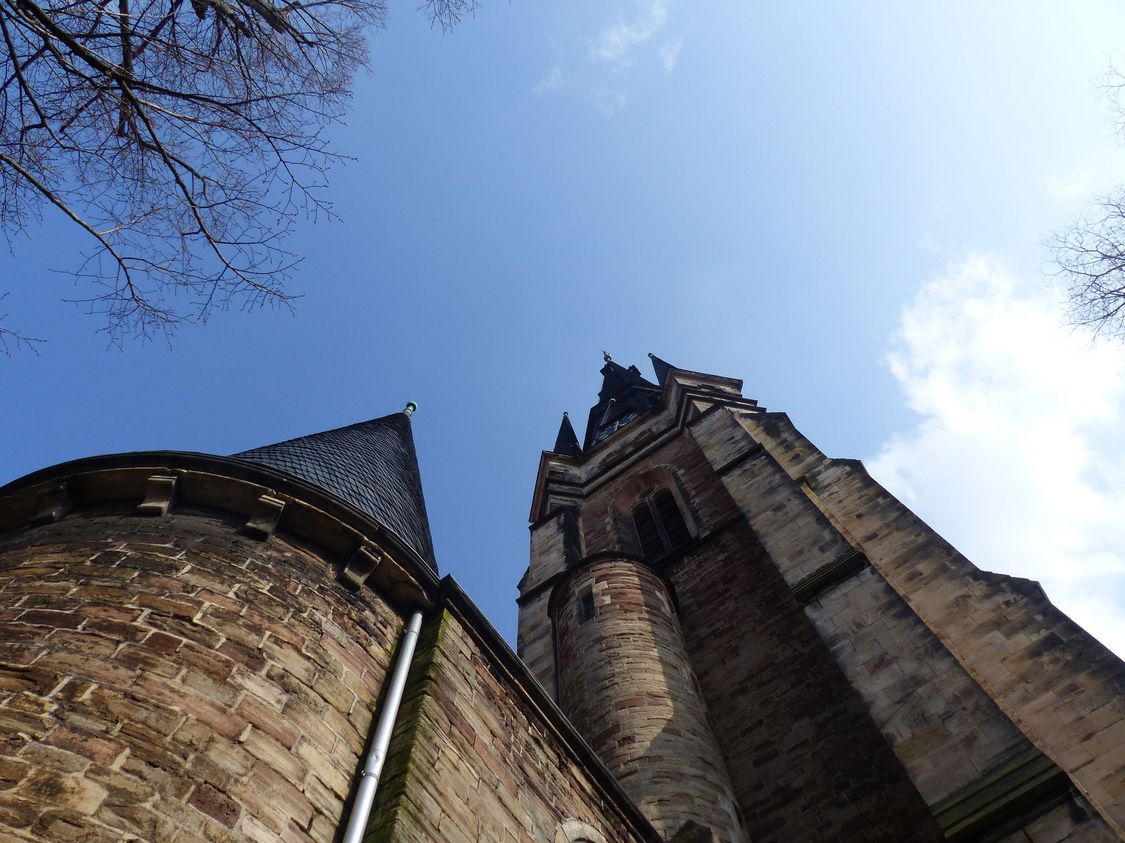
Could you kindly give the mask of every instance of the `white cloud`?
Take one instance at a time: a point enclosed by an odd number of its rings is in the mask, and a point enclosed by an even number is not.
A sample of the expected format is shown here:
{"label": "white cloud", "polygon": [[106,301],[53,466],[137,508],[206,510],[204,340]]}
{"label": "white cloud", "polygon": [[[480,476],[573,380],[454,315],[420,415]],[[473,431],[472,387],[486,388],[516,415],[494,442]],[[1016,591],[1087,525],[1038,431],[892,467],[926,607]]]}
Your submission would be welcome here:
{"label": "white cloud", "polygon": [[1118,344],[1092,344],[1088,337],[1061,327],[1061,308],[1054,294],[1040,282],[1019,278],[991,257],[976,255],[948,267],[943,275],[928,282],[904,311],[888,363],[919,420],[914,429],[892,438],[868,464],[872,474],[982,568],[1039,580],[1055,604],[1119,654],[1125,654],[1125,446],[1125,348]]}
{"label": "white cloud", "polygon": [[1087,169],[1080,169],[1061,176],[1051,176],[1043,180],[1043,188],[1052,196],[1059,199],[1085,198],[1093,195],[1095,188],[1092,173]]}
{"label": "white cloud", "polygon": [[596,62],[613,64],[620,67],[627,67],[632,63],[634,51],[646,45],[667,26],[668,10],[666,0],[638,0],[639,16],[630,20],[620,18],[614,23],[603,28],[590,42],[590,58]]}
{"label": "white cloud", "polygon": [[551,93],[555,93],[562,89],[564,81],[561,69],[556,63],[537,84],[534,89],[535,96],[541,96]]}
{"label": "white cloud", "polygon": [[667,74],[671,74],[678,62],[683,45],[683,37],[677,37],[663,43],[658,49],[664,71]]}
{"label": "white cloud", "polygon": [[[626,104],[632,73],[659,67],[667,77],[676,70],[685,40],[669,32],[670,12],[673,0],[615,0],[616,11],[606,13],[602,5],[595,7],[600,22],[581,27],[594,35],[578,38],[575,44],[565,45],[561,57],[531,89],[537,97],[566,90],[587,97],[607,120],[620,112]],[[584,59],[570,52],[575,46],[586,53]]]}
{"label": "white cloud", "polygon": [[600,86],[595,86],[591,91],[596,105],[603,116],[608,120],[626,106],[627,98],[625,93]]}

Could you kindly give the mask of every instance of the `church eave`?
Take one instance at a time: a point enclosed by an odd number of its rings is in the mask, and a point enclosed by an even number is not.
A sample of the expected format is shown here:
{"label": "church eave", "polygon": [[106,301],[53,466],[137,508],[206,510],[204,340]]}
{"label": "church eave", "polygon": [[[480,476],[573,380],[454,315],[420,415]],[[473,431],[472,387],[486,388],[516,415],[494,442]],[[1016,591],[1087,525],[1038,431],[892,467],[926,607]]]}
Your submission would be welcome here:
{"label": "church eave", "polygon": [[58,517],[75,508],[132,502],[135,511],[147,495],[153,477],[175,478],[175,505],[224,511],[251,520],[263,496],[284,504],[278,530],[293,533],[304,541],[323,544],[330,554],[345,563],[366,540],[375,543],[392,557],[394,565],[401,568],[415,595],[401,597],[403,603],[429,604],[422,592],[438,583],[434,568],[387,525],[319,486],[262,465],[228,457],[184,451],[147,451],[86,457],[42,469],[0,487],[0,532],[40,522],[44,499],[53,494],[66,501]]}
{"label": "church eave", "polygon": [[693,379],[698,379],[707,382],[713,382],[729,386],[740,394],[745,382],[741,379],[673,367],[669,371],[667,375],[667,380],[673,383],[676,379],[676,375],[686,376]]}

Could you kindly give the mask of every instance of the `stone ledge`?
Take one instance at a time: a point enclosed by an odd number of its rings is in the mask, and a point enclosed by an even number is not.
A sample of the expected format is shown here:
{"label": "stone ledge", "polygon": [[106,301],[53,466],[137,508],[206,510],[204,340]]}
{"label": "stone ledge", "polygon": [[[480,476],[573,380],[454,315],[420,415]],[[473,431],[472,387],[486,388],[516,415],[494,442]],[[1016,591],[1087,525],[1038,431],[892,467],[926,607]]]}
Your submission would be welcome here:
{"label": "stone ledge", "polygon": [[1017,754],[981,778],[964,786],[940,801],[931,808],[947,840],[953,843],[966,843],[971,840],[985,843],[1009,833],[1013,822],[1017,828],[1057,805],[1068,793],[1070,782],[1066,774],[1036,748],[1032,747]]}
{"label": "stone ledge", "polygon": [[[364,581],[402,609],[433,607],[426,592],[437,587],[437,578],[422,559],[371,517],[326,492],[263,467],[222,457],[180,452],[151,452],[87,458],[31,474],[0,489],[0,534],[74,516],[85,507],[121,506],[135,514],[148,498],[150,479],[157,475],[175,487],[175,494],[159,514],[173,512],[178,508],[219,511],[254,520],[263,497],[276,503],[276,536],[298,540],[321,550],[325,559],[335,560],[341,570],[361,547],[379,547],[383,561]],[[66,506],[52,504],[63,489],[66,493]]]}
{"label": "stone ledge", "polygon": [[815,600],[829,589],[863,570],[871,565],[866,556],[860,551],[852,549],[811,573],[792,587],[792,593],[801,605],[807,605]]}

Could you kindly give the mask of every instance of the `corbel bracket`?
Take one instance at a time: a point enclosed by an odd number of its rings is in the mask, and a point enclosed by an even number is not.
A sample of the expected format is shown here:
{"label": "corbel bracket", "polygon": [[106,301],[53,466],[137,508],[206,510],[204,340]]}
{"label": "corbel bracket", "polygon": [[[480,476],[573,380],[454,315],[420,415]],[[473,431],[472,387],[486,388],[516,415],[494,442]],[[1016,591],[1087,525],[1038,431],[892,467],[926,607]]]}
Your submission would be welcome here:
{"label": "corbel bracket", "polygon": [[154,516],[164,516],[170,509],[174,501],[178,479],[176,476],[164,475],[153,475],[148,478],[145,491],[146,496],[144,500],[138,507],[138,514]]}
{"label": "corbel bracket", "polygon": [[53,522],[59,520],[73,508],[74,500],[69,480],[62,480],[40,494],[35,515],[31,519],[32,524],[39,525]]}
{"label": "corbel bracket", "polygon": [[249,536],[263,540],[268,539],[275,531],[285,506],[285,502],[269,495],[262,495],[257,502],[250,518],[243,528],[243,532]]}
{"label": "corbel bracket", "polygon": [[362,544],[345,564],[341,572],[341,576],[344,580],[358,588],[369,578],[383,561],[383,556],[372,544]]}

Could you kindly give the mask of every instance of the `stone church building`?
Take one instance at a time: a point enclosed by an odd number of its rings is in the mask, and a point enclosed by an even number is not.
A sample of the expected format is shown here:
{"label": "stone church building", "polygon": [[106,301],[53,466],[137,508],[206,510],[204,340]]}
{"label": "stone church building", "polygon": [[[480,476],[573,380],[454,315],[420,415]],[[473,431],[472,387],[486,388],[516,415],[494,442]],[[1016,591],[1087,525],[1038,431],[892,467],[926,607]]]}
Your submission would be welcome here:
{"label": "stone church building", "polygon": [[606,357],[601,390],[581,436],[565,416],[554,447],[542,454],[532,499],[530,565],[519,585],[518,656],[434,559],[407,411],[227,457],[170,450],[91,457],[44,469],[0,488],[0,841],[194,841],[586,843],[815,843],[822,841],[1050,843],[1125,840],[1125,664],[1052,606],[1036,582],[980,571],[870,477],[860,462],[823,455],[787,418],[741,395],[741,380],[675,368],[654,356],[651,379]]}

